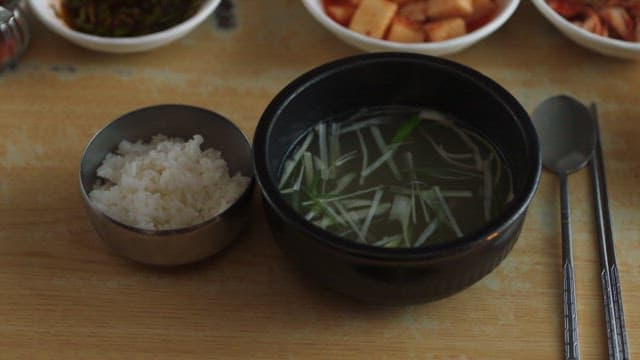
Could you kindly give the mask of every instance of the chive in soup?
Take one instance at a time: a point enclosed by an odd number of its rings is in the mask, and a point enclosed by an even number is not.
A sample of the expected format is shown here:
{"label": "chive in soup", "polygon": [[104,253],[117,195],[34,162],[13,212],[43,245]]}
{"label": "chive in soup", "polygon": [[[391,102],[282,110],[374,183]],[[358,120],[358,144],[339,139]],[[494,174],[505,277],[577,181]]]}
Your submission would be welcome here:
{"label": "chive in soup", "polygon": [[279,190],[293,208],[316,226],[342,237],[364,244],[383,247],[420,247],[454,240],[480,228],[489,220],[501,213],[512,196],[512,184],[511,175],[501,154],[489,140],[473,129],[459,125],[453,118],[437,111],[420,108],[392,106],[369,108],[323,120],[303,135],[290,150],[280,172]]}

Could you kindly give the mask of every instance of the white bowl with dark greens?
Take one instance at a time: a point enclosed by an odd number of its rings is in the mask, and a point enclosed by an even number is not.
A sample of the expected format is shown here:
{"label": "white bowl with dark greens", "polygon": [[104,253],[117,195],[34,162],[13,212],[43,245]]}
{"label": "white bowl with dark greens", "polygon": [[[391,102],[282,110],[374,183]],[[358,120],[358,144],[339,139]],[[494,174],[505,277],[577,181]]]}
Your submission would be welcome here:
{"label": "white bowl with dark greens", "polygon": [[48,29],[76,45],[92,50],[110,53],[129,53],[147,51],[166,45],[185,36],[193,30],[212,14],[222,0],[204,0],[195,13],[182,22],[172,27],[145,35],[117,37],[107,36],[101,36],[75,30],[66,23],[61,13],[61,0],[28,0],[31,9],[36,18],[42,22]]}

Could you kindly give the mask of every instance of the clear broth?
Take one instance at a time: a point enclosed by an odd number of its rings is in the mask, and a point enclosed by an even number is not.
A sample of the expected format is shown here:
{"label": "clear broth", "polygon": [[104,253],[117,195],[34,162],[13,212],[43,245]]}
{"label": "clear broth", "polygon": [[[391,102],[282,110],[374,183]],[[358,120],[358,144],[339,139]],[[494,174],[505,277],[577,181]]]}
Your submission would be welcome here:
{"label": "clear broth", "polygon": [[288,153],[279,176],[281,192],[294,209],[317,226],[350,240],[375,246],[396,247],[419,247],[451,241],[478,229],[501,213],[512,196],[512,183],[510,171],[497,147],[477,131],[463,126],[447,115],[428,109],[394,106],[369,108],[323,120],[299,139]]}

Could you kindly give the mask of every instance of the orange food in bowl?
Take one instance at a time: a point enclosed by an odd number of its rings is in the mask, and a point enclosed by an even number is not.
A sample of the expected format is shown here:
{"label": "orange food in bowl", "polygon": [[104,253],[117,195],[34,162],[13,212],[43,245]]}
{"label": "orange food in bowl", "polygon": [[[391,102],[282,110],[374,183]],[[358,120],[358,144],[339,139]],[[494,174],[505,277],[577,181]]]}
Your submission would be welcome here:
{"label": "orange food in bowl", "polygon": [[597,1],[577,0],[546,0],[547,4],[556,12],[561,16],[577,26],[594,34],[606,37],[633,42],[640,42],[640,1],[636,0],[621,1],[617,0],[601,0]]}
{"label": "orange food in bowl", "polygon": [[495,17],[498,6],[495,0],[323,0],[324,9],[329,17],[338,23],[356,32],[373,38],[406,43],[415,43],[441,41],[461,36],[473,31],[489,22]]}

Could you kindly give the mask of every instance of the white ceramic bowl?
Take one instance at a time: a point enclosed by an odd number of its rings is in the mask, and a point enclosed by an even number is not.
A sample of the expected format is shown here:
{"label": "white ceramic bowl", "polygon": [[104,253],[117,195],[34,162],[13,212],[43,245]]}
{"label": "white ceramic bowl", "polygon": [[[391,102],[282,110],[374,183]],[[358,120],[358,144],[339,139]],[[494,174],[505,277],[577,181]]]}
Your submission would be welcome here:
{"label": "white ceramic bowl", "polygon": [[548,6],[545,0],[531,0],[535,6],[542,14],[547,19],[562,33],[579,45],[602,54],[614,57],[640,60],[640,43],[618,40],[605,37],[594,34],[575,25],[561,16]]}
{"label": "white ceramic bowl", "polygon": [[184,36],[205,20],[215,9],[219,4],[221,0],[205,0],[198,12],[190,18],[183,22],[177,25],[165,30],[147,35],[131,37],[121,37],[121,38],[97,36],[84,33],[71,29],[57,14],[59,8],[60,0],[29,0],[29,5],[34,15],[52,31],[71,42],[83,47],[93,50],[112,53],[128,53],[145,51],[157,48],[167,44]]}
{"label": "white ceramic bowl", "polygon": [[349,44],[362,50],[370,52],[387,51],[406,52],[423,54],[435,56],[441,56],[455,53],[465,49],[490,35],[503,25],[512,15],[521,1],[519,0],[497,0],[499,7],[496,17],[484,26],[466,35],[445,41],[435,42],[413,43],[403,43],[377,39],[360,34],[349,29],[339,24],[330,18],[325,12],[322,5],[322,0],[303,0],[303,3],[312,16],[321,24],[339,38]]}

